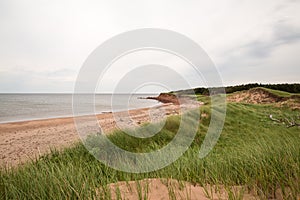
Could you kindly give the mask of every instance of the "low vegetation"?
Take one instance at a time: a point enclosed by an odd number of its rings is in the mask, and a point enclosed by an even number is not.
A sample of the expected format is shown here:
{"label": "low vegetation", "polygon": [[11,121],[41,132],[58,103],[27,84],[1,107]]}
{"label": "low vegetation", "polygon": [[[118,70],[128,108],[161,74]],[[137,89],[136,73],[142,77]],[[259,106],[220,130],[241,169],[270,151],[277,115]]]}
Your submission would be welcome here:
{"label": "low vegetation", "polygon": [[[271,104],[261,105],[230,102],[227,106],[227,114],[224,128],[217,144],[205,159],[199,159],[199,151],[210,123],[210,107],[208,97],[198,96],[208,103],[200,108],[202,116],[196,136],[190,148],[174,163],[162,169],[153,172],[136,174],[118,171],[110,168],[94,158],[86,149],[81,142],[60,152],[55,150],[51,153],[16,168],[4,168],[0,170],[0,199],[110,199],[112,195],[108,184],[120,181],[136,181],[148,178],[174,179],[200,185],[205,188],[209,185],[221,185],[225,187],[229,194],[233,194],[232,186],[242,186],[240,196],[228,195],[232,199],[241,199],[244,193],[250,193],[262,199],[269,199],[282,197],[286,199],[298,199],[300,194],[300,129],[296,127],[287,128],[269,119],[270,114],[275,118],[282,118],[288,116],[297,116],[299,111],[286,108],[275,107]],[[175,135],[180,124],[180,116],[170,116],[160,132],[151,138],[139,139],[125,134],[121,131],[117,131],[108,136],[112,142],[123,148],[133,152],[148,152],[166,145]],[[94,136],[89,138],[87,142],[96,151],[101,151],[97,145],[102,141],[101,136]],[[133,131],[140,132],[148,131],[143,127]],[[116,190],[115,197],[120,197],[120,191]],[[171,199],[177,198],[169,190]],[[142,194],[137,198],[142,199]],[[152,128],[159,126],[154,124]]]}
{"label": "low vegetation", "polygon": [[[266,89],[270,89],[274,91],[275,90],[280,92],[296,93],[300,93],[300,84],[296,83],[292,84],[264,84],[253,83],[249,84],[246,84],[234,86],[228,86],[224,88],[226,93],[228,94],[240,91],[248,90],[253,88],[262,87]],[[207,95],[209,94],[209,90],[212,89],[216,92],[218,92],[218,89],[221,93],[222,92],[224,91],[220,88],[214,87],[216,88],[207,88],[202,87],[198,88],[194,88],[193,90],[196,94]],[[176,91],[176,93],[184,93],[188,91],[189,90],[179,90],[181,91]]]}

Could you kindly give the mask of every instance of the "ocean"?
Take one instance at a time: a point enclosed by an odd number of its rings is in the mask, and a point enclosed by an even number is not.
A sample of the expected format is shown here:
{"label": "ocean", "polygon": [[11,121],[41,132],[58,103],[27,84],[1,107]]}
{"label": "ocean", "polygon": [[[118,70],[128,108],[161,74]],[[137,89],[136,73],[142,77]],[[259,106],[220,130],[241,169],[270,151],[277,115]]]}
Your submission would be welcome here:
{"label": "ocean", "polygon": [[[23,121],[52,118],[65,117],[73,116],[72,105],[72,94],[0,94],[0,123]],[[161,104],[154,100],[146,99],[142,99],[149,96],[157,96],[157,94],[136,94],[132,95],[124,94],[114,94],[112,99],[112,94],[95,94],[95,113],[99,114],[112,111],[112,101],[113,103],[113,111],[120,111],[130,109],[135,109],[139,108],[152,107]],[[90,104],[84,102],[88,95],[81,94],[80,96],[82,103],[80,106],[80,110],[82,110],[82,113],[89,114],[94,114],[89,112],[83,112],[86,110],[90,110]]]}

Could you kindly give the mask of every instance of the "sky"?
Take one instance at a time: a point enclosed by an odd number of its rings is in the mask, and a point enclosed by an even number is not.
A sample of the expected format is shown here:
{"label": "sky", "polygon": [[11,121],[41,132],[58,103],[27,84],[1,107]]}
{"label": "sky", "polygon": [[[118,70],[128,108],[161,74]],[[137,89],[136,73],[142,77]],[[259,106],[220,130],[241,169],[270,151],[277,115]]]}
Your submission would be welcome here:
{"label": "sky", "polygon": [[[91,53],[101,44],[114,36],[127,31],[144,28],[156,28],[172,30],[187,36],[201,46],[213,62],[225,86],[249,83],[300,83],[300,63],[300,0],[232,0],[216,1],[188,0],[184,1],[174,0],[141,0],[121,1],[113,0],[109,1],[93,0],[82,1],[70,0],[54,0],[50,1],[42,0],[0,0],[0,93],[36,93],[40,92],[53,93],[73,92],[76,79],[83,64]],[[99,92],[112,92],[118,83],[130,70],[134,66],[152,64],[161,64],[168,65],[191,82],[191,87],[206,86],[204,81],[195,76],[190,66],[174,56],[161,52],[145,51],[123,58],[116,62],[97,88]],[[150,84],[138,92],[150,92],[171,89],[167,86],[161,85],[157,87]],[[162,75],[170,83],[174,82],[174,76],[167,73]],[[122,88],[126,91],[126,83]]]}

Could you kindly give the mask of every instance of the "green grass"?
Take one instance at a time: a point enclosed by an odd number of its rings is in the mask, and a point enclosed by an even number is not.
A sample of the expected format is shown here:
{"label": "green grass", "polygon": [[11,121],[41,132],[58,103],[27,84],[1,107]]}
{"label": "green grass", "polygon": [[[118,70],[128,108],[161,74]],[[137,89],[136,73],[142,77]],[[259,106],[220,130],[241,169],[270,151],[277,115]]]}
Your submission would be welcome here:
{"label": "green grass", "polygon": [[261,87],[261,89],[265,90],[279,97],[291,97],[293,95],[299,95],[300,97],[300,94],[295,93],[291,93],[283,91],[270,89]]}
{"label": "green grass", "polygon": [[[230,103],[227,108],[227,115],[224,128],[218,143],[210,154],[203,159],[199,159],[199,150],[209,125],[209,119],[210,109],[209,105],[202,106],[200,111],[207,113],[207,117],[202,119],[198,132],[190,148],[174,163],[162,169],[153,172],[138,174],[121,172],[110,168],[95,159],[85,148],[81,143],[75,145],[60,152],[53,150],[51,154],[42,157],[17,168],[0,170],[0,199],[7,199],[109,199],[111,194],[107,184],[121,181],[140,180],[146,178],[169,178],[196,183],[204,186],[208,184],[215,185],[223,185],[227,188],[236,185],[244,186],[245,190],[255,191],[263,199],[276,198],[275,194],[278,189],[282,191],[287,199],[298,199],[300,192],[300,132],[298,127],[287,128],[280,124],[276,124],[268,118],[270,114],[277,118],[296,115],[298,111],[293,111],[283,108],[276,108],[269,105],[258,105]],[[165,145],[174,137],[179,125],[180,116],[173,116],[167,119],[167,123],[161,132],[149,139],[138,139],[127,135],[119,131],[109,136],[111,141],[125,149],[135,152],[147,152]],[[89,145],[97,147],[94,143],[101,142],[101,137],[95,136],[90,141]],[[144,127],[135,131],[147,131]],[[170,188],[170,198],[172,193]],[[234,200],[234,195],[230,196]]]}

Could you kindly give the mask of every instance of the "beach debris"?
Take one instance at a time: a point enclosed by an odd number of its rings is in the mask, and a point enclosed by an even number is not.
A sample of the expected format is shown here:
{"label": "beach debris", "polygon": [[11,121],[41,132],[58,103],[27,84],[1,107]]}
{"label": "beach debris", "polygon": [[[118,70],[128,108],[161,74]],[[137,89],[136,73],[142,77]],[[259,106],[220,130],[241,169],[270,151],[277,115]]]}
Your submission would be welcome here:
{"label": "beach debris", "polygon": [[283,124],[288,128],[296,126],[300,127],[300,122],[296,122],[299,120],[300,120],[300,116],[299,115],[296,117],[290,117],[290,119],[288,118],[287,117],[278,119],[274,118],[272,114],[268,116],[270,117],[269,118],[273,121],[278,123]]}

